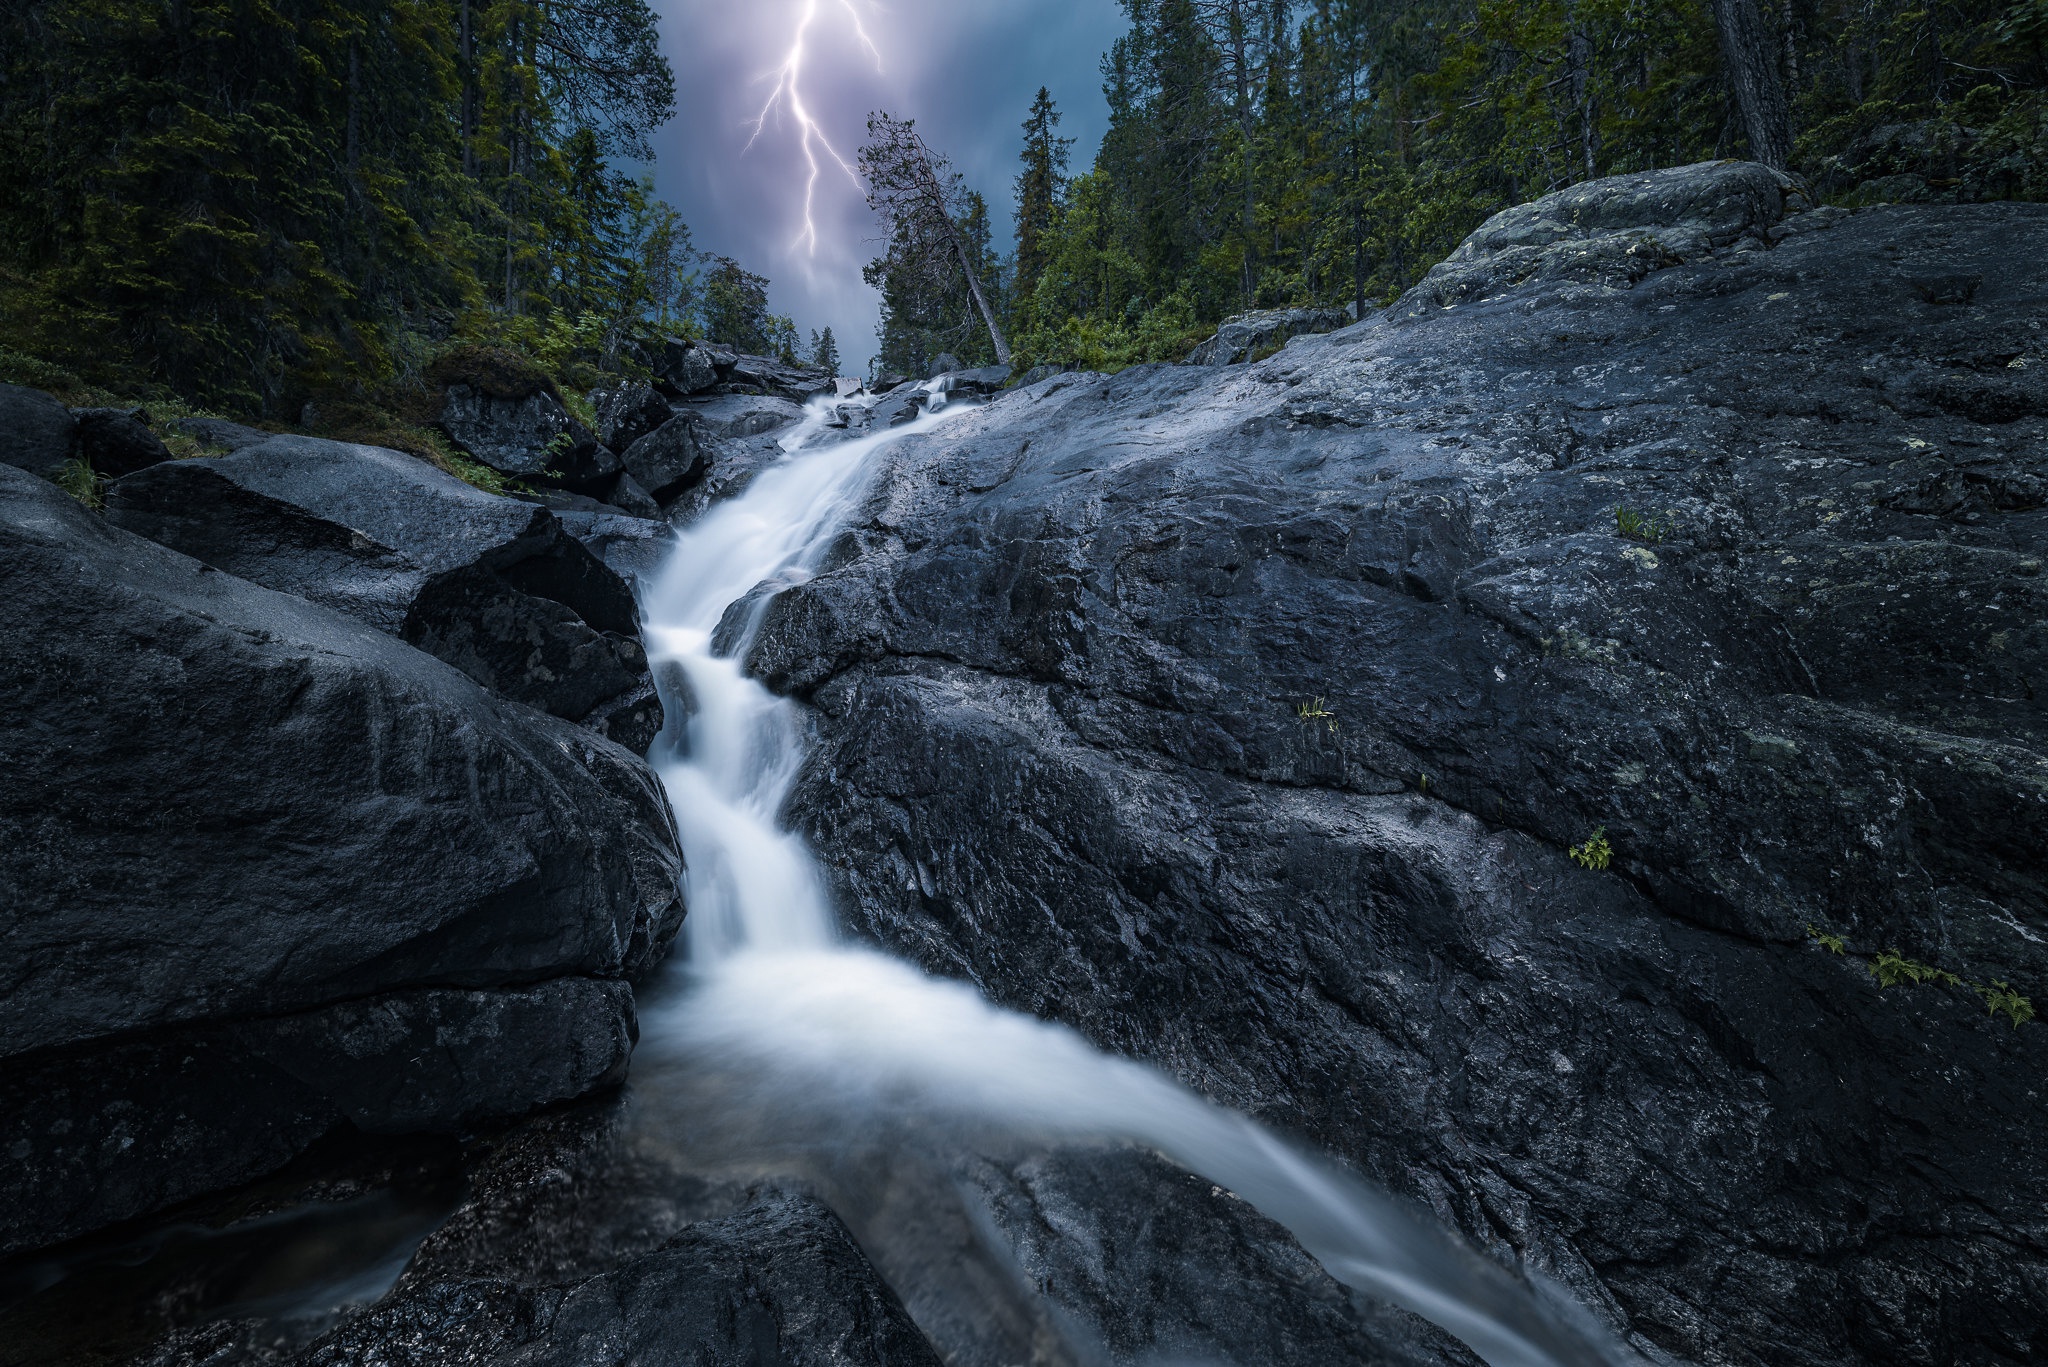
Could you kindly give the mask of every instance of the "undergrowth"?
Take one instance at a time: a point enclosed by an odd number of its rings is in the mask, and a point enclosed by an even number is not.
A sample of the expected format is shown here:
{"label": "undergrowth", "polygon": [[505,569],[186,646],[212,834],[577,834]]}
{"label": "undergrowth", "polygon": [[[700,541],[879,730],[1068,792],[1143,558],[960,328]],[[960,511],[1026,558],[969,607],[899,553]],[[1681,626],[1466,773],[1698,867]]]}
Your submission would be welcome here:
{"label": "undergrowth", "polygon": [[1605,871],[1611,867],[1613,850],[1604,827],[1597,828],[1582,844],[1568,848],[1571,858],[1583,868],[1596,871]]}

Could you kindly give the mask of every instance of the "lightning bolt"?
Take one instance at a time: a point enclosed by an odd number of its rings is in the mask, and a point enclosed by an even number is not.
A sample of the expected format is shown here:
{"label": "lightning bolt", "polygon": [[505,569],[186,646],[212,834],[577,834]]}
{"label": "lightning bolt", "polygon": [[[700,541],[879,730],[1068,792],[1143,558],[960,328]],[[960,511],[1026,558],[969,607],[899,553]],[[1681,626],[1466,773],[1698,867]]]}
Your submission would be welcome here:
{"label": "lightning bolt", "polygon": [[[818,15],[819,0],[806,0],[794,31],[791,47],[781,66],[764,78],[774,83],[753,125],[753,131],[741,155],[750,152],[765,130],[769,120],[778,110],[786,110],[799,129],[801,145],[808,167],[804,200],[804,225],[792,246],[805,247],[815,257],[819,240],[813,211],[819,182],[825,163],[819,154],[838,166],[859,189],[861,181],[853,165],[838,151],[805,105],[802,82],[809,32]],[[882,68],[880,52],[868,33],[854,0],[838,0],[860,41],[875,62],[878,74]]]}

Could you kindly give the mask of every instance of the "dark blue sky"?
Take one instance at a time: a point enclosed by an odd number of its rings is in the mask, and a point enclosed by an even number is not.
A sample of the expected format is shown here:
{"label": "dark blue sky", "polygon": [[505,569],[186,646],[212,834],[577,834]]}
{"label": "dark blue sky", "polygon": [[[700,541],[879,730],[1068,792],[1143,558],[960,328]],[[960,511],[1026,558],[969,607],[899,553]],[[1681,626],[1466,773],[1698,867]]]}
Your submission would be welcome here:
{"label": "dark blue sky", "polygon": [[[798,127],[784,103],[754,138],[754,121],[772,92],[806,11],[811,13],[799,88],[819,131],[850,162],[862,141],[867,113],[877,108],[910,118],[992,202],[1005,248],[1021,123],[1040,84],[1050,88],[1064,115],[1063,132],[1076,138],[1076,170],[1089,164],[1106,122],[1098,69],[1101,55],[1124,27],[1117,0],[650,0],[662,17],[665,46],[678,81],[678,117],[655,134],[657,187],[691,225],[699,249],[735,257],[772,280],[771,303],[806,332],[830,324],[839,337],[845,369],[860,372],[875,348],[876,298],[860,279],[860,267],[877,252],[877,231],[854,182],[822,152],[814,205],[815,251],[804,233],[806,164]],[[855,15],[874,42],[870,53],[854,30]]]}

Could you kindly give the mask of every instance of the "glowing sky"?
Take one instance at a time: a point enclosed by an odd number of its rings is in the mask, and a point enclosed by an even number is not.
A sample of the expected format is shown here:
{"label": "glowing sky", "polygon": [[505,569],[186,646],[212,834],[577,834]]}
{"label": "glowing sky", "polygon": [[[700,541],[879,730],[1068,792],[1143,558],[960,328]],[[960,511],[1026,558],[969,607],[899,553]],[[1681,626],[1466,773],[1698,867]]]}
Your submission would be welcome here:
{"label": "glowing sky", "polygon": [[[1047,85],[1064,113],[1063,133],[1076,137],[1076,169],[1090,161],[1106,120],[1098,69],[1100,57],[1124,26],[1117,0],[651,0],[662,18],[665,47],[678,79],[678,117],[655,133],[657,188],[690,222],[699,249],[735,257],[772,280],[771,307],[794,318],[803,333],[830,324],[839,338],[845,370],[860,372],[875,348],[876,298],[860,279],[860,266],[878,252],[876,229],[857,187],[820,144],[825,139],[851,162],[863,139],[866,116],[877,108],[910,118],[990,200],[1005,251],[1021,124],[1037,87]],[[798,79],[803,108],[816,123],[809,155],[819,162],[812,216],[818,234],[814,251],[804,226],[810,162],[788,92],[785,68],[806,13],[811,13]],[[755,121],[780,87],[780,95],[756,137]],[[855,11],[874,45],[870,52],[854,29]]]}

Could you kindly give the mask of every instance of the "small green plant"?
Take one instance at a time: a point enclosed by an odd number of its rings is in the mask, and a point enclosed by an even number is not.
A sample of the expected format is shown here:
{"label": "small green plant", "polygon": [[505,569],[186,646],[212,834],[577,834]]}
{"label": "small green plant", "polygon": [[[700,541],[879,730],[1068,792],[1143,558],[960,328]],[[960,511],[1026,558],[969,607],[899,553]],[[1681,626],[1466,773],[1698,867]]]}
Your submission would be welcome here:
{"label": "small green plant", "polygon": [[1993,980],[1987,985],[1967,980],[1954,972],[1909,958],[1895,950],[1887,950],[1867,957],[1850,948],[1845,938],[1810,923],[1806,928],[1809,939],[1825,950],[1838,955],[1848,954],[1865,960],[1866,969],[1881,989],[1927,985],[1967,989],[1982,998],[1992,1016],[2005,1018],[2015,1029],[2034,1020],[2036,1015],[2030,1000],[2003,981]]}
{"label": "small green plant", "polygon": [[1976,989],[1986,1002],[1990,1014],[1994,1016],[2004,1015],[2015,1029],[2035,1019],[2035,1011],[2028,998],[2012,990],[2007,983],[1995,980],[1988,986],[1977,986]]}
{"label": "small green plant", "polygon": [[1806,928],[1809,937],[1825,949],[1839,956],[1846,953],[1846,941],[1843,937],[1829,933],[1809,923]]}
{"label": "small green plant", "polygon": [[551,459],[560,458],[573,450],[576,444],[576,438],[571,432],[563,431],[550,440],[544,449],[544,455]]}
{"label": "small green plant", "polygon": [[1618,504],[1615,510],[1616,533],[1620,538],[1647,544],[1658,544],[1667,538],[1673,530],[1672,515],[1668,512],[1661,514],[1645,514]]}
{"label": "small green plant", "polygon": [[1583,843],[1569,848],[1569,854],[1581,867],[1596,871],[1605,871],[1611,867],[1613,852],[1604,827],[1597,828]]}
{"label": "small green plant", "polygon": [[1948,986],[1961,986],[1963,981],[1956,974],[1902,956],[1895,950],[1887,950],[1876,955],[1868,965],[1868,970],[1878,981],[1880,988],[1937,983]]}
{"label": "small green plant", "polygon": [[97,511],[103,507],[103,487],[106,481],[84,460],[71,459],[64,462],[54,480],[58,487],[88,508]]}
{"label": "small green plant", "polygon": [[1317,697],[1301,703],[1297,707],[1298,721],[1312,729],[1325,726],[1332,733],[1338,732],[1339,725],[1336,715],[1325,707],[1325,698]]}

